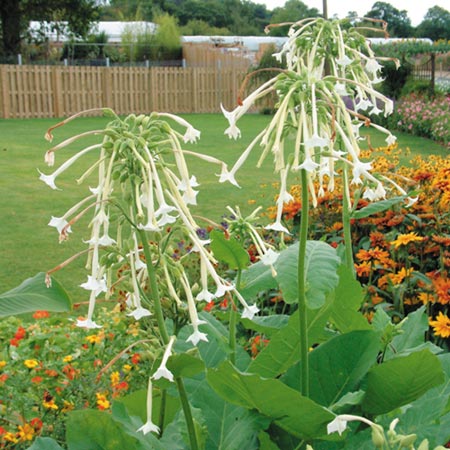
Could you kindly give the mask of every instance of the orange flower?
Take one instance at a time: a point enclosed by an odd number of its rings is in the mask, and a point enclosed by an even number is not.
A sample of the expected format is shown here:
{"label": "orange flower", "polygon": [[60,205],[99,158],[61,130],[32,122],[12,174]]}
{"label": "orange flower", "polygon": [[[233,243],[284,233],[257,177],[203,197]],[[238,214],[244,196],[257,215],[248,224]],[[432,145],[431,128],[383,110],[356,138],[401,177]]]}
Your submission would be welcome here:
{"label": "orange flower", "polygon": [[36,376],[31,379],[32,384],[33,383],[36,384],[40,384],[43,380],[43,378],[39,376]]}
{"label": "orange flower", "polygon": [[110,403],[107,399],[106,394],[96,393],[97,401],[97,405],[98,409],[103,410],[107,409],[110,407]]}
{"label": "orange flower", "polygon": [[435,335],[439,337],[446,338],[450,337],[450,320],[447,315],[445,315],[441,312],[439,312],[439,314],[436,319],[437,320],[430,320],[429,323],[432,328],[433,326],[433,331]]}
{"label": "orange flower", "polygon": [[450,278],[444,277],[440,277],[432,281],[433,282],[437,296],[437,301],[441,304],[445,305],[450,303]]}
{"label": "orange flower", "polygon": [[34,428],[28,424],[27,423],[22,426],[20,424],[18,427],[18,434],[21,441],[29,441],[33,440],[35,432]]}
{"label": "orange flower", "polygon": [[48,311],[42,310],[40,311],[36,311],[33,315],[32,317],[36,319],[41,319],[50,317],[50,315]]}
{"label": "orange flower", "polygon": [[370,262],[366,261],[364,261],[360,264],[355,264],[355,268],[357,276],[362,278],[363,277],[369,277],[370,274],[372,269]]}

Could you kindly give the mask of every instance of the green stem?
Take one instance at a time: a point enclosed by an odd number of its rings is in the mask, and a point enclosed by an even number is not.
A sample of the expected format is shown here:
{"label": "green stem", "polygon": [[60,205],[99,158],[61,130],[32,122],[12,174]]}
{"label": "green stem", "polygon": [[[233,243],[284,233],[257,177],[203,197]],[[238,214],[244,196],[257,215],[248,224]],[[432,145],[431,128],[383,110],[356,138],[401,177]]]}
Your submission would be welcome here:
{"label": "green stem", "polygon": [[[162,308],[155,268],[152,262],[151,253],[146,234],[144,230],[138,230],[143,248],[145,257],[150,284],[150,293],[154,303],[154,311],[160,333],[164,344],[167,345],[170,339],[165,323]],[[198,450],[198,446],[192,414],[184,383],[180,376],[175,379],[176,382],[187,426],[189,437],[191,450]]]}
{"label": "green stem", "polygon": [[[237,313],[234,301],[230,306],[229,332],[229,337],[230,357],[230,361],[234,366],[236,357],[236,333]],[[239,291],[240,284],[241,272],[240,268],[237,273],[236,280],[236,287]]]}
{"label": "green stem", "polygon": [[300,345],[301,371],[301,392],[303,396],[309,397],[309,378],[308,347],[307,320],[306,293],[306,249],[308,234],[309,202],[308,182],[306,169],[301,169],[301,188],[302,202],[301,219],[299,233],[298,273],[298,301],[299,323]]}
{"label": "green stem", "polygon": [[344,167],[343,172],[343,202],[342,215],[343,227],[345,250],[345,263],[351,273],[355,274],[355,270],[353,257],[352,240],[351,232],[350,213],[350,202],[348,186],[348,176],[347,167]]}
{"label": "green stem", "polygon": [[185,388],[183,381],[180,376],[175,379],[180,397],[181,402],[186,422],[188,430],[189,437],[190,443],[190,450],[199,450],[196,433],[192,414],[190,406]]}
{"label": "green stem", "polygon": [[159,329],[164,345],[168,344],[170,338],[168,334],[164,319],[157,281],[156,272],[152,262],[151,254],[150,249],[146,235],[145,230],[138,230],[143,248],[146,261],[147,268],[150,284],[150,294],[152,299],[154,303],[154,310]]}
{"label": "green stem", "polygon": [[161,397],[159,413],[159,420],[158,424],[160,429],[160,435],[163,435],[164,431],[164,427],[165,413],[167,396],[166,389],[161,389]]}

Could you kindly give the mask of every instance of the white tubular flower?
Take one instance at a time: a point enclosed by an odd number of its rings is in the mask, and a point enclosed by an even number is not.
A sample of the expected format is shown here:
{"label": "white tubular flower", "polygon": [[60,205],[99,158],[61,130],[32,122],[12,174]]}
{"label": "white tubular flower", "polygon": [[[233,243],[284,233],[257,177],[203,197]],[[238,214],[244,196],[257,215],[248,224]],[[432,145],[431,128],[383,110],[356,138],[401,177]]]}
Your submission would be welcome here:
{"label": "white tubular flower", "polygon": [[[61,234],[61,232],[68,224],[67,219],[66,221],[64,217],[58,217],[52,216],[50,222],[47,224],[52,227],[55,227],[59,234]],[[66,233],[71,233],[72,231],[70,226],[65,229]]]}
{"label": "white tubular flower", "polygon": [[165,117],[169,118],[186,128],[186,131],[183,137],[183,140],[186,144],[187,142],[194,143],[200,138],[200,131],[194,128],[189,122],[182,118],[176,115],[168,113],[156,113],[161,117]]}
{"label": "white tubular flower", "polygon": [[366,98],[360,98],[358,102],[356,103],[355,108],[357,110],[366,111],[368,108],[373,107],[372,103]]}
{"label": "white tubular flower", "polygon": [[334,88],[335,91],[338,95],[343,96],[348,96],[351,94],[346,91],[346,85],[343,83],[336,82]]}
{"label": "white tubular flower", "polygon": [[[286,227],[284,227],[281,223],[283,207],[283,202],[278,202],[277,205],[277,213],[275,222],[265,227],[265,229],[276,231],[284,232],[288,234],[290,234]],[[280,193],[282,196],[285,191],[285,190],[282,185],[283,185],[283,178],[282,178],[280,183],[283,189]]]}
{"label": "white tubular flower", "polygon": [[341,58],[336,60],[336,63],[341,66],[344,67],[346,67],[352,64],[353,60],[351,59],[346,55],[345,55]]}
{"label": "white tubular flower", "polygon": [[269,248],[260,258],[261,261],[264,265],[268,266],[272,266],[277,260],[279,256],[279,253],[275,252],[274,250]]}
{"label": "white tubular flower", "polygon": [[229,111],[225,110],[225,109],[221,103],[220,105],[222,112],[229,123],[229,127],[223,132],[231,139],[237,139],[241,136],[241,132],[239,128],[236,126],[236,122],[239,117],[238,116],[239,109],[240,107],[235,108],[233,111]]}
{"label": "white tubular flower", "polygon": [[96,298],[101,292],[105,292],[107,291],[106,280],[104,277],[100,279],[96,279],[96,278],[90,275],[88,275],[88,281],[84,283],[83,283],[79,286],[85,289],[92,291]]}
{"label": "white tubular flower", "polygon": [[309,173],[313,173],[319,166],[319,164],[313,161],[309,152],[307,153],[306,153],[304,161],[298,166],[294,169],[297,170],[303,169],[305,170]]}
{"label": "white tubular flower", "polygon": [[236,297],[244,308],[244,309],[241,315],[242,318],[247,318],[251,321],[255,315],[260,311],[256,304],[250,306],[238,291],[234,289],[233,292],[234,293]]}
{"label": "white tubular flower", "polygon": [[145,435],[151,432],[155,432],[153,433],[159,434],[159,427],[155,425],[152,421],[152,382],[150,376],[148,381],[147,400],[146,404],[147,414],[147,419],[146,423],[137,430],[137,432],[141,432]]}
{"label": "white tubular flower", "polygon": [[368,171],[372,169],[371,163],[369,162],[365,163],[358,160],[353,163],[353,166],[352,171],[353,175],[352,184],[360,184],[362,183],[361,176],[367,176],[368,172]]}
{"label": "white tubular flower", "polygon": [[208,341],[207,335],[199,330],[199,325],[205,323],[205,322],[199,319],[198,316],[195,304],[189,284],[184,270],[180,277],[181,284],[182,284],[186,294],[189,315],[192,326],[194,330],[192,334],[186,339],[187,342],[191,342],[195,346],[201,341]]}
{"label": "white tubular flower", "polygon": [[205,265],[204,258],[200,258],[200,268],[201,278],[202,290],[197,294],[196,299],[198,301],[205,301],[208,303],[212,301],[215,297],[216,296],[212,293],[208,291],[207,272],[206,263]]}
{"label": "white tubular flower", "polygon": [[330,433],[338,432],[340,436],[346,430],[347,426],[347,420],[342,419],[340,416],[336,416],[336,417],[332,422],[328,423],[327,428],[327,434],[332,434]]}
{"label": "white tubular flower", "polygon": [[46,152],[44,158],[44,162],[50,167],[52,167],[54,164],[55,160],[55,156],[54,151],[49,150],[49,151]]}
{"label": "white tubular flower", "polygon": [[335,417],[335,419],[327,425],[327,435],[337,431],[341,435],[346,430],[347,426],[347,422],[356,421],[362,422],[366,424],[372,428],[372,439],[374,432],[379,439],[386,444],[383,430],[381,426],[361,416],[352,415],[348,414],[343,414]]}
{"label": "white tubular flower", "polygon": [[372,109],[369,112],[370,115],[378,115],[382,112],[383,112],[382,110],[377,107],[377,105],[374,105]]}
{"label": "white tubular flower", "polygon": [[55,185],[56,178],[67,169],[82,156],[92,150],[95,149],[101,148],[101,144],[97,144],[88,147],[74,155],[65,162],[56,170],[50,175],[46,175],[39,171],[40,175],[39,179],[44,182],[50,187],[55,190],[59,189]]}
{"label": "white tubular flower", "polygon": [[379,72],[383,67],[383,66],[379,64],[377,60],[375,58],[371,58],[369,59],[368,59],[364,67],[365,71],[374,76],[376,76],[377,72]]}
{"label": "white tubular flower", "polygon": [[228,171],[227,167],[224,167],[219,177],[219,183],[223,183],[227,181],[239,188],[240,188],[240,186],[236,180],[235,177],[235,172],[237,171]]}
{"label": "white tubular flower", "polygon": [[184,143],[196,143],[196,141],[201,138],[200,137],[201,132],[193,127],[194,126],[189,126],[186,130],[185,135],[184,133],[183,139]]}
{"label": "white tubular flower", "polygon": [[397,139],[397,137],[391,134],[389,134],[387,138],[385,140],[389,146],[395,144],[395,143]]}
{"label": "white tubular flower", "polygon": [[166,348],[160,365],[156,372],[155,372],[152,377],[155,381],[161,378],[164,378],[171,382],[175,381],[172,373],[167,369],[166,365],[168,360],[171,355],[172,351],[172,347],[175,340],[175,336],[172,336],[169,341]]}

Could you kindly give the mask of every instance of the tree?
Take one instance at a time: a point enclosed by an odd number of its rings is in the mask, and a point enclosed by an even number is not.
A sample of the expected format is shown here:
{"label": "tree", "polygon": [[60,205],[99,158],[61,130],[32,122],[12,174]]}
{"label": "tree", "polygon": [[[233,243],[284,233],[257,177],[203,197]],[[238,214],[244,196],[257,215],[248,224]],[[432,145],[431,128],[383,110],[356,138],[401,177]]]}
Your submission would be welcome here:
{"label": "tree", "polygon": [[11,56],[21,53],[21,44],[29,25],[29,20],[44,21],[66,21],[70,32],[77,36],[85,36],[89,30],[91,23],[98,18],[98,7],[94,0],[3,0],[0,3],[0,12],[2,53],[6,56]]}
{"label": "tree", "polygon": [[438,6],[434,6],[428,10],[423,20],[416,29],[416,36],[429,38],[435,41],[441,39],[450,40],[450,12],[443,8]]}
{"label": "tree", "polygon": [[388,23],[388,31],[391,37],[410,37],[413,33],[413,28],[412,26],[406,10],[398,10],[390,4],[385,2],[377,1],[373,5],[371,10],[366,15],[366,17],[383,20]]}
{"label": "tree", "polygon": [[[273,10],[273,14],[270,23],[273,24],[288,22],[298,21],[305,18],[312,17],[318,17],[322,15],[317,8],[310,8],[304,3],[300,0],[288,0],[283,7],[276,8]],[[280,27],[278,28],[273,28],[270,34],[276,36],[285,36],[287,31],[287,27]]]}

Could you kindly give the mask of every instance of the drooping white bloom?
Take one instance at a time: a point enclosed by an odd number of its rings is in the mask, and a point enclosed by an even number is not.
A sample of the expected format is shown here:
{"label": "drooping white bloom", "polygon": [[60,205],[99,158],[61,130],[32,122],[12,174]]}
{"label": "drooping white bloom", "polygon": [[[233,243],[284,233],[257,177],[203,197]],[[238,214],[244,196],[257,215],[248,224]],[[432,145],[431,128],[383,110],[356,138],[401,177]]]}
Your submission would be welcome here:
{"label": "drooping white bloom", "polygon": [[369,73],[375,75],[383,68],[383,66],[379,64],[377,60],[375,58],[371,58],[369,59],[368,59],[364,67],[365,70]]}
{"label": "drooping white bloom", "polygon": [[264,265],[269,266],[273,265],[277,260],[279,256],[279,253],[274,251],[273,249],[269,248],[266,253],[263,254],[260,258],[260,260]]}
{"label": "drooping white bloom", "polygon": [[134,309],[134,310],[127,314],[127,316],[133,317],[136,321],[139,321],[141,318],[146,317],[152,315],[150,311],[148,309],[141,307],[143,306],[138,306],[138,307]]}
{"label": "drooping white bloom", "polygon": [[315,147],[319,147],[321,148],[325,147],[329,145],[329,140],[321,137],[318,134],[314,133],[310,138],[305,140],[304,145],[307,150]]}
{"label": "drooping white bloom", "polygon": [[336,82],[334,86],[334,89],[337,94],[341,96],[349,96],[350,94],[346,89],[346,85],[343,83]]}
{"label": "drooping white bloom", "polygon": [[343,56],[343,57],[336,60],[336,63],[341,66],[344,67],[348,66],[348,65],[352,64],[353,60],[351,59],[346,55]]}
{"label": "drooping white bloom", "polygon": [[137,432],[143,432],[144,436],[150,432],[153,432],[159,435],[159,427],[155,425],[152,421],[152,382],[150,376],[148,381],[147,398],[146,404],[147,414],[147,419],[146,423],[137,430]]}
{"label": "drooping white bloom", "polygon": [[362,183],[361,176],[367,175],[368,171],[372,169],[372,166],[370,162],[362,162],[358,160],[353,163],[352,173],[353,171],[353,178],[352,183],[355,184],[360,184]]}
{"label": "drooping white bloom", "polygon": [[[65,228],[68,223],[64,218],[65,217],[58,217],[52,216],[50,221],[48,225],[56,228],[59,234],[61,234],[61,231]],[[65,229],[66,233],[71,233],[72,231],[70,226]]]}
{"label": "drooping white bloom", "polygon": [[106,292],[107,290],[106,280],[104,277],[100,279],[97,279],[90,275],[88,275],[88,281],[84,283],[83,283],[79,286],[87,290],[94,292],[95,296],[97,296],[102,292]]}
{"label": "drooping white bloom", "polygon": [[77,320],[76,325],[78,327],[90,329],[94,329],[101,328],[103,327],[97,324],[91,319],[90,320],[89,318],[84,320],[80,319]]}
{"label": "drooping white bloom", "polygon": [[272,224],[266,226],[265,229],[270,230],[282,232],[289,234],[290,234],[289,230],[280,223],[282,222],[277,220]]}
{"label": "drooping white bloom", "polygon": [[161,378],[165,378],[171,382],[173,382],[174,378],[173,374],[167,369],[166,365],[168,360],[171,355],[172,351],[172,347],[175,340],[175,336],[172,336],[169,341],[165,350],[163,356],[161,363],[159,367],[152,377],[155,381]]}
{"label": "drooping white bloom", "polygon": [[396,140],[397,140],[396,136],[395,136],[391,134],[389,134],[385,140],[386,141],[388,145],[392,145],[395,144]]}
{"label": "drooping white bloom", "polygon": [[228,111],[224,108],[222,104],[220,104],[220,105],[222,112],[229,123],[229,127],[223,132],[231,139],[237,139],[241,136],[241,132],[240,130],[236,125],[237,120],[238,110],[239,107],[234,109],[233,111]]}
{"label": "drooping white bloom", "polygon": [[365,111],[369,108],[373,106],[371,102],[366,98],[360,98],[358,102],[355,105],[355,109],[358,110]]}
{"label": "drooping white bloom", "polygon": [[186,130],[186,131],[183,137],[183,141],[186,143],[196,143],[196,142],[200,137],[201,132],[193,127],[194,126],[189,126]]}
{"label": "drooping white bloom", "polygon": [[208,341],[207,334],[202,332],[201,332],[197,327],[192,334],[186,339],[187,342],[191,342],[195,347],[201,341],[209,342]]}
{"label": "drooping white bloom", "polygon": [[327,434],[329,434],[333,433],[337,431],[340,436],[346,430],[347,426],[347,421],[341,418],[341,416],[336,416],[334,420],[327,425]]}

